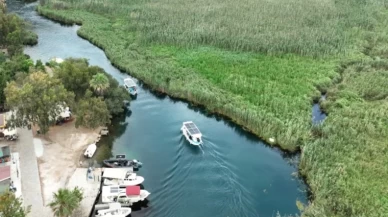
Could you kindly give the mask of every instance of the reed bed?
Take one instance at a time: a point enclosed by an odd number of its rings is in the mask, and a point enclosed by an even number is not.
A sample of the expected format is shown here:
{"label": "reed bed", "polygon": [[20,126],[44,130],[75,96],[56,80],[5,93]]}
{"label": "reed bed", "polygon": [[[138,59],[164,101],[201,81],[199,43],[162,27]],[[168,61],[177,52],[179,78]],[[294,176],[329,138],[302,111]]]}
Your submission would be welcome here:
{"label": "reed bed", "polygon": [[[304,211],[303,216],[321,216],[335,217],[344,216],[384,216],[388,207],[384,194],[387,190],[383,180],[387,180],[386,163],[387,124],[385,120],[387,103],[386,75],[388,62],[387,36],[387,3],[383,0],[346,0],[342,1],[288,0],[260,1],[246,0],[236,2],[228,1],[188,1],[168,0],[152,1],[103,0],[91,1],[74,0],[64,2],[51,0],[37,10],[43,15],[69,24],[75,22],[83,25],[78,34],[105,50],[107,55],[114,65],[142,80],[156,90],[206,106],[209,111],[224,114],[267,141],[272,138],[284,149],[293,151],[302,148],[301,169],[312,189],[315,199]],[[329,116],[322,126],[311,126],[311,102],[320,96],[320,92],[327,92],[328,100],[322,103]]]}
{"label": "reed bed", "polygon": [[141,43],[155,43],[170,44],[188,47],[194,47],[200,45],[208,45],[235,51],[249,51],[272,54],[292,53],[309,56],[321,56],[345,52],[346,46],[351,40],[352,32],[343,30],[357,27],[372,28],[376,21],[370,12],[384,6],[383,0],[374,1],[370,0],[363,1],[353,0],[338,1],[332,0],[277,0],[273,1],[261,0],[244,0],[240,1],[228,0],[216,0],[212,1],[200,0],[185,1],[177,0],[145,0],[141,1],[121,0],[75,0],[69,1],[45,0],[55,8],[68,8],[84,10],[95,13],[120,19],[117,24],[128,30],[139,32]]}
{"label": "reed bed", "polygon": [[315,129],[316,139],[304,145],[300,166],[302,173],[306,175],[315,197],[314,202],[303,212],[307,216],[336,216],[378,217],[387,216],[388,210],[388,199],[387,194],[388,166],[388,90],[387,86],[388,78],[388,49],[386,45],[388,41],[387,29],[388,21],[386,13],[381,13],[378,26],[367,34],[363,50],[366,55],[360,58],[345,61],[341,66],[341,82],[329,88],[327,94],[327,100],[322,104],[329,115],[324,124]]}

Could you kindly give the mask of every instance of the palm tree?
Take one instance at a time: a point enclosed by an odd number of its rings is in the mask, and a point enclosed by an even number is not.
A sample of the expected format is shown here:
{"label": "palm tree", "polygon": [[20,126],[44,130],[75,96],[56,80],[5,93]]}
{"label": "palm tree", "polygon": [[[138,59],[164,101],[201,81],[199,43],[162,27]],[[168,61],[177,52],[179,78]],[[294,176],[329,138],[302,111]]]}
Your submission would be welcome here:
{"label": "palm tree", "polygon": [[90,86],[98,93],[96,94],[102,95],[105,90],[109,88],[109,81],[108,77],[104,74],[103,73],[99,73],[95,75],[94,75],[92,79],[90,81]]}
{"label": "palm tree", "polygon": [[54,199],[49,205],[49,206],[53,211],[54,212],[54,216],[59,217],[67,217],[71,216],[74,211],[79,207],[80,203],[83,198],[83,194],[81,190],[77,187],[72,190],[72,191],[68,189],[59,189],[57,193],[54,193]]}

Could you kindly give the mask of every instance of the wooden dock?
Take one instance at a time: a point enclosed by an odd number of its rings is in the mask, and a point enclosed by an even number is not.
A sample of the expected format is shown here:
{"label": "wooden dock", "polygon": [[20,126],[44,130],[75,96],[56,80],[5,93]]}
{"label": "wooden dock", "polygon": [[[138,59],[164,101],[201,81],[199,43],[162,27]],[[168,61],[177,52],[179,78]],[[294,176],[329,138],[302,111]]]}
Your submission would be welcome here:
{"label": "wooden dock", "polygon": [[96,168],[88,174],[88,168],[77,168],[70,179],[67,185],[67,188],[72,189],[78,187],[82,189],[84,198],[81,202],[80,207],[75,211],[74,216],[83,216],[87,217],[90,213],[94,206],[94,203],[98,195],[100,190],[101,178],[101,168]]}

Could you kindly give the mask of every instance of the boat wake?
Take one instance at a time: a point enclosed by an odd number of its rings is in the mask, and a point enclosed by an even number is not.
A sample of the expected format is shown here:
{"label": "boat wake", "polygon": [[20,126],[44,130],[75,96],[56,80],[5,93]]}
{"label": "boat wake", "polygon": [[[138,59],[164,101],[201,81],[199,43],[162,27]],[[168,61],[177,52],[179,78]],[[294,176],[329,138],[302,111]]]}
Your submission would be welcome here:
{"label": "boat wake", "polygon": [[[216,144],[211,141],[206,139],[204,147],[208,156],[207,161],[210,165],[215,174],[212,178],[212,182],[219,183],[218,188],[216,193],[221,194],[217,197],[222,198],[230,202],[223,202],[219,210],[223,215],[221,216],[247,216],[245,217],[259,216],[256,210],[254,209],[255,205],[251,201],[255,201],[250,191],[246,187],[242,185],[241,177],[237,176],[237,171],[244,168],[238,168],[227,160],[227,156],[224,150],[220,148],[220,146]],[[224,204],[230,204],[226,207],[224,207]]]}

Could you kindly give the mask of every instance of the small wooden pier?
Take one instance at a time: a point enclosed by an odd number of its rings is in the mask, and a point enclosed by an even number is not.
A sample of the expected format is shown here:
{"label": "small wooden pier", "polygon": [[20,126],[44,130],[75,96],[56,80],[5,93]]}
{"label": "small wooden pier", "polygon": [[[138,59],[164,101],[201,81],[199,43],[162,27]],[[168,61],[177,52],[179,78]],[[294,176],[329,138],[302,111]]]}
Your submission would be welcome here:
{"label": "small wooden pier", "polygon": [[89,216],[90,213],[94,206],[95,201],[100,191],[102,168],[96,168],[88,173],[89,168],[77,168],[70,179],[67,185],[67,188],[72,189],[76,187],[82,189],[84,198],[81,202],[80,207],[75,211],[74,216]]}

